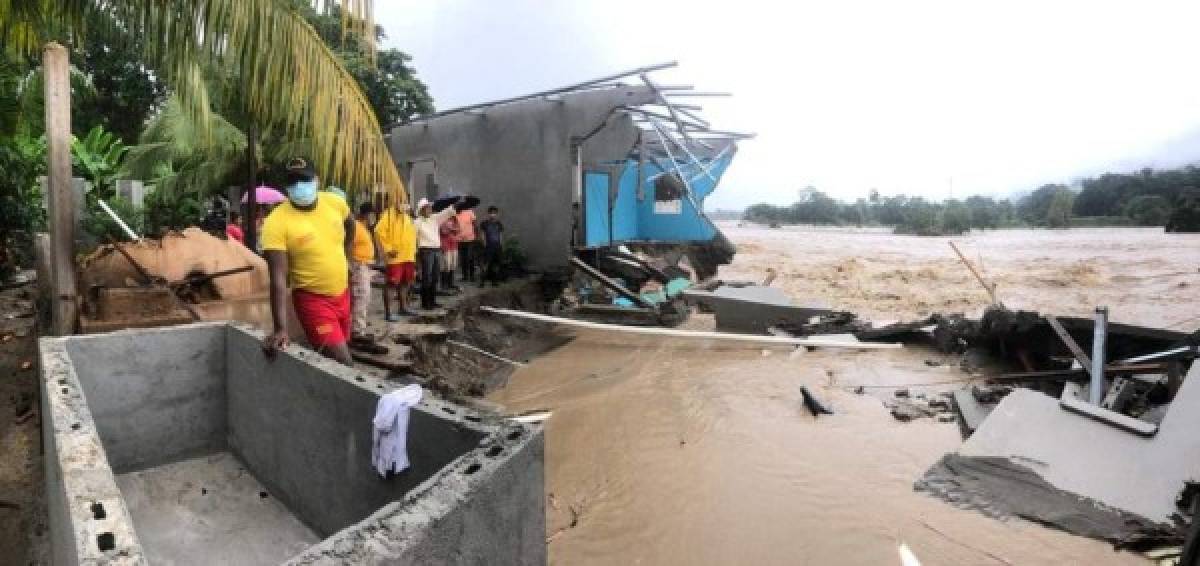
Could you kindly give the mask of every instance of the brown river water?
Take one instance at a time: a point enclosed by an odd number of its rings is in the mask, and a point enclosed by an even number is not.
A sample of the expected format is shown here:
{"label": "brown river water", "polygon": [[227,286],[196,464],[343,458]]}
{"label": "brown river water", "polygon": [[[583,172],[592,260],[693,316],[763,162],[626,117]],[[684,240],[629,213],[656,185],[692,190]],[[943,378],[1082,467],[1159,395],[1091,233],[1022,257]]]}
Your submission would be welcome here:
{"label": "brown river water", "polygon": [[[521,368],[493,399],[514,411],[551,408],[553,416],[546,424],[547,531],[551,564],[899,564],[897,544],[906,542],[923,564],[1142,564],[1140,555],[1113,551],[1109,545],[1016,520],[998,521],[913,491],[912,483],[930,465],[961,442],[956,424],[925,420],[897,423],[880,403],[894,385],[939,384],[912,387],[913,392],[937,393],[972,377],[958,370],[956,360],[921,348],[866,352],[827,349],[805,352],[586,331],[571,343]],[[1166,235],[1156,230],[1106,229],[1058,231],[998,231],[955,240],[972,261],[980,261],[1007,306],[1086,315],[1097,304],[1109,305],[1114,321],[1189,329],[1200,327],[1200,235]],[[989,299],[942,239],[896,236],[877,230],[770,229],[729,225],[723,228],[741,250],[733,265],[722,269],[721,278],[759,280],[770,266],[780,271],[775,283],[800,301],[819,300],[879,321],[910,318],[936,311],[978,313]],[[801,406],[801,383],[827,399],[837,414],[816,420]],[[711,329],[711,317],[696,314],[686,326]],[[874,386],[866,396],[851,392],[858,385]],[[925,360],[947,361],[933,368]]]}

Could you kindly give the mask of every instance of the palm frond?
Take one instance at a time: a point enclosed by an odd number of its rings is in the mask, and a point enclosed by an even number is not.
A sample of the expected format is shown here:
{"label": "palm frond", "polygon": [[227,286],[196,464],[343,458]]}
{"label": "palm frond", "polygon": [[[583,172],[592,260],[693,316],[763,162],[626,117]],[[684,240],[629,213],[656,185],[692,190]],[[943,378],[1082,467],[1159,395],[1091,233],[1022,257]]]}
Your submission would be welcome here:
{"label": "palm frond", "polygon": [[[122,32],[143,38],[151,66],[165,75],[184,102],[198,114],[208,112],[199,83],[194,77],[196,65],[236,69],[238,91],[242,94],[247,113],[262,127],[282,126],[290,137],[310,140],[313,161],[325,181],[356,189],[385,186],[400,200],[407,198],[399,174],[391,158],[371,106],[347,70],[300,13],[296,0],[0,0],[0,38],[8,49],[32,56],[44,40],[67,33],[81,33],[87,21],[112,21]],[[344,33],[354,33],[370,55],[374,50],[373,0],[309,0],[312,6],[340,7]]]}
{"label": "palm frond", "polygon": [[[385,186],[401,201],[407,197],[371,107],[354,79],[290,0],[112,0],[122,21],[140,30],[153,60],[162,63],[185,102],[191,95],[180,80],[198,64],[222,64],[237,68],[237,86],[247,111],[259,125],[282,127],[288,136],[309,140],[313,160],[324,181],[357,190]],[[373,23],[369,17],[372,0],[343,0],[342,8],[351,32],[358,21],[369,23],[371,31],[361,39],[373,45]]]}
{"label": "palm frond", "polygon": [[46,42],[56,39],[74,39],[82,32],[89,15],[97,3],[104,0],[0,0],[0,45],[9,56],[37,57]]}
{"label": "palm frond", "polygon": [[[177,95],[172,95],[163,107],[148,123],[137,145],[131,147],[126,155],[120,175],[125,178],[140,179],[157,185],[160,190],[188,190],[201,191],[211,188],[225,178],[242,162],[247,143],[245,134],[218,113],[207,114],[208,124],[196,124],[195,116],[183,103]],[[199,135],[202,130],[208,135]]]}

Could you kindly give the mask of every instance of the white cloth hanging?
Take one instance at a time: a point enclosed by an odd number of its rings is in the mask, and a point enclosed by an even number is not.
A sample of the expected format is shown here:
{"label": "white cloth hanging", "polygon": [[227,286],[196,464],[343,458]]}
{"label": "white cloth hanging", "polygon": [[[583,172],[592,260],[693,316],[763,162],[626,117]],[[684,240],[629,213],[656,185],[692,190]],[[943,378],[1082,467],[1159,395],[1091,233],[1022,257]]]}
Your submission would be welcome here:
{"label": "white cloth hanging", "polygon": [[410,408],[419,403],[423,395],[423,389],[418,385],[412,384],[395,390],[380,397],[373,421],[373,438],[372,461],[377,472],[385,478],[389,471],[398,473],[408,468],[410,463],[407,455],[406,442]]}

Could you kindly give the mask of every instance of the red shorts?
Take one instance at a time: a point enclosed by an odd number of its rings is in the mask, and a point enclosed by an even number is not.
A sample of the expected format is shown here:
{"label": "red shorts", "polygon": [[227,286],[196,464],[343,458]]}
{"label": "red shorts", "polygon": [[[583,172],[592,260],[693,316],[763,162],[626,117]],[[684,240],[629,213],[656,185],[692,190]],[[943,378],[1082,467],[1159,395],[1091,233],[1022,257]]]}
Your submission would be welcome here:
{"label": "red shorts", "polygon": [[416,267],[415,262],[403,262],[395,264],[388,264],[386,267],[386,278],[388,283],[394,285],[411,283],[415,281]]}
{"label": "red shorts", "polygon": [[292,291],[293,303],[297,317],[312,347],[316,349],[328,346],[334,346],[346,343],[351,335],[351,302],[349,288],[339,296],[332,297],[297,289]]}

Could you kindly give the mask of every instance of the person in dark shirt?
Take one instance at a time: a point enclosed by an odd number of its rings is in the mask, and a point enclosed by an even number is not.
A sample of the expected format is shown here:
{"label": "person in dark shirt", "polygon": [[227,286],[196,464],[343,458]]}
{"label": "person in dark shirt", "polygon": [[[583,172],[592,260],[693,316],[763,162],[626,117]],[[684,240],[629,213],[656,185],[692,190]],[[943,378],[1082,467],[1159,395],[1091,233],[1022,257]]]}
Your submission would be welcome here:
{"label": "person in dark shirt", "polygon": [[503,232],[504,228],[499,218],[499,209],[495,206],[489,206],[486,219],[478,225],[484,245],[484,254],[483,258],[486,265],[482,284],[490,282],[498,286],[501,280]]}

